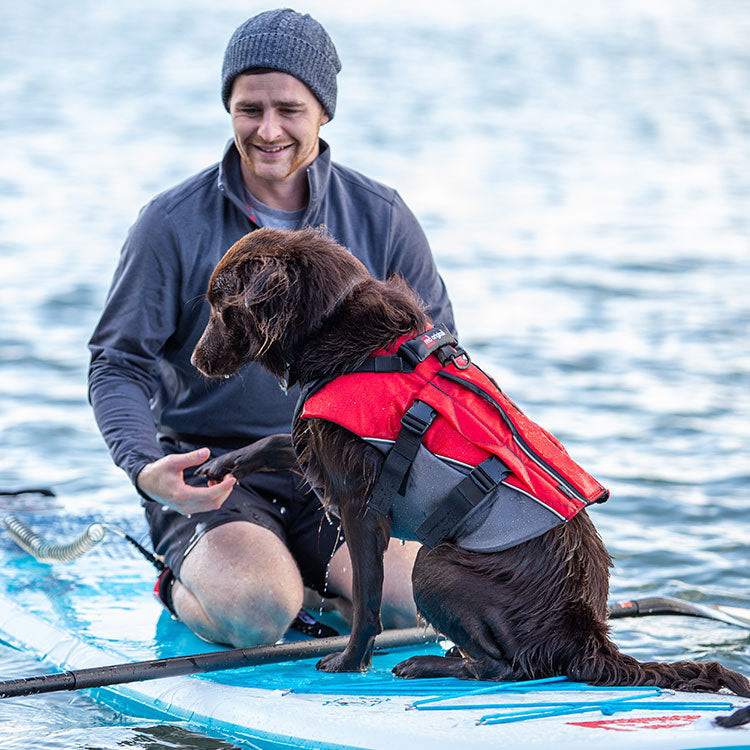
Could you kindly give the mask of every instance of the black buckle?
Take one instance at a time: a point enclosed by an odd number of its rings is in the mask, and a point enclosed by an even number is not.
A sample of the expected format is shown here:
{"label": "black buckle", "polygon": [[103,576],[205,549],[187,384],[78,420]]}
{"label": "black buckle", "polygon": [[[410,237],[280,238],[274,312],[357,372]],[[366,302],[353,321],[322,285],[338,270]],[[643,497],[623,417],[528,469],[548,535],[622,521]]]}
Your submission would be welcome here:
{"label": "black buckle", "polygon": [[401,423],[404,427],[418,435],[423,435],[434,420],[438,413],[428,404],[419,400],[415,400],[411,407],[407,411],[401,419]]}
{"label": "black buckle", "polygon": [[475,467],[469,475],[480,490],[485,494],[493,490],[508,474],[508,468],[502,461],[495,456],[491,456]]}
{"label": "black buckle", "polygon": [[[448,345],[444,345],[436,351],[436,355],[441,365],[445,366],[450,363],[460,370],[465,370],[469,368],[471,364],[471,360],[469,355],[464,349],[459,346]],[[464,358],[465,362],[461,364],[457,358]]]}
{"label": "black buckle", "polygon": [[453,488],[451,492],[443,501],[415,530],[415,536],[429,548],[433,548],[442,541],[451,536],[468,513],[475,507],[511,473],[507,466],[494,454],[477,466]]}

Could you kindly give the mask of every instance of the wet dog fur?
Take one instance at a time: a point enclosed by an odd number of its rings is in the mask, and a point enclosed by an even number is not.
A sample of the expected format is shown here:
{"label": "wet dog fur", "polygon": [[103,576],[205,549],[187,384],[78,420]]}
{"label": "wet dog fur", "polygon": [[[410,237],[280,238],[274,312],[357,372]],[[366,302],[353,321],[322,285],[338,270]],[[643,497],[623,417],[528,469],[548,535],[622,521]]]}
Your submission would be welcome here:
{"label": "wet dog fur", "polygon": [[[750,696],[750,684],[744,676],[715,662],[642,663],[620,652],[608,636],[607,604],[610,557],[585,510],[566,523],[501,553],[473,553],[447,542],[419,551],[413,571],[413,592],[420,615],[458,646],[445,656],[417,655],[395,666],[394,673],[405,678],[453,676],[466,679],[519,680],[565,675],[574,680],[609,686],[650,685],[688,691],[718,691],[724,687],[742,696]],[[281,381],[301,383],[354,370],[375,350],[393,343],[400,335],[422,331],[431,326],[420,303],[402,279],[375,280],[355,257],[324,234],[314,230],[291,232],[262,229],[245,236],[228,251],[211,276],[207,297],[211,307],[210,320],[194,351],[193,362],[207,377],[230,376],[255,360]],[[375,635],[379,633],[384,551],[390,539],[390,521],[366,509],[366,501],[376,482],[384,459],[381,453],[342,427],[325,420],[297,420],[292,428],[293,452],[287,436],[274,436],[209,463],[203,472],[218,479],[230,470],[240,477],[262,466],[288,467],[295,455],[305,477],[319,492],[325,505],[339,514],[352,560],[354,585],[352,634],[345,651],[322,658],[317,668],[327,671],[358,671],[369,665]]]}

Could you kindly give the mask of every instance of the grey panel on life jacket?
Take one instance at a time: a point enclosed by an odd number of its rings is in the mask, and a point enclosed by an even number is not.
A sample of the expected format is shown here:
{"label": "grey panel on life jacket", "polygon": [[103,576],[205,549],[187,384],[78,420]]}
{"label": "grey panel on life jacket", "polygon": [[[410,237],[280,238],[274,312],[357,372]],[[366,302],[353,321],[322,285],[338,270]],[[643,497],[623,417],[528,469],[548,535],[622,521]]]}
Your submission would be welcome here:
{"label": "grey panel on life jacket", "polygon": [[507,485],[499,485],[475,510],[480,510],[485,506],[489,506],[489,513],[484,514],[484,519],[481,524],[469,530],[463,531],[474,512],[469,514],[457,531],[458,545],[470,551],[483,552],[494,552],[504,550],[540,535],[561,524],[565,521],[541,503],[521,492]]}
{"label": "grey panel on life jacket", "polygon": [[[467,515],[452,532],[449,539],[464,549],[479,552],[491,552],[503,550],[540,535],[562,523],[562,519],[539,502],[507,485],[500,485]],[[444,502],[455,487],[469,472],[470,468],[447,463],[421,445],[407,479],[404,495],[396,494],[392,507],[392,537],[415,540],[414,530]],[[390,449],[391,443],[371,440],[369,442],[386,454]]]}
{"label": "grey panel on life jacket", "polygon": [[420,446],[408,477],[405,496],[397,494],[392,504],[393,534],[401,538],[416,539],[414,532],[439,506],[454,488],[468,473],[468,469],[464,471],[439,459],[423,446]]}

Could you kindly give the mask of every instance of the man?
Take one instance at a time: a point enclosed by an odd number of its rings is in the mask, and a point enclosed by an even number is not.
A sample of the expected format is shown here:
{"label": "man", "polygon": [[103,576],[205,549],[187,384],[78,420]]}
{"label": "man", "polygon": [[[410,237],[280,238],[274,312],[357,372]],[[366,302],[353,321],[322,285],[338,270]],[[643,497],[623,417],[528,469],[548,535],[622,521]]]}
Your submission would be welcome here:
{"label": "man", "polygon": [[[451,307],[422,230],[396,192],[332,161],[327,144],[318,137],[319,128],[335,115],[339,59],[329,36],[316,20],[288,9],[263,12],[239,27],[228,42],[222,72],[222,99],[231,116],[234,135],[221,161],[155,198],[143,209],[127,237],[100,322],[91,338],[90,397],[97,422],[117,464],[128,473],[142,497],[154,547],[169,567],[156,586],[161,599],[192,631],[209,640],[241,647],[274,641],[282,635],[302,605],[305,587],[326,595],[352,598],[349,553],[336,525],[325,517],[317,501],[291,472],[260,473],[237,483],[232,475],[207,487],[191,475],[208,457],[274,433],[289,431],[296,393],[283,394],[274,380],[252,364],[234,379],[208,382],[190,365],[190,355],[209,318],[205,294],[210,273],[225,251],[243,235],[262,225],[285,229],[323,225],[380,279],[398,271],[423,298],[434,321],[453,327]],[[386,628],[414,624],[415,614],[409,576],[417,545],[391,544],[386,554],[383,621]]]}

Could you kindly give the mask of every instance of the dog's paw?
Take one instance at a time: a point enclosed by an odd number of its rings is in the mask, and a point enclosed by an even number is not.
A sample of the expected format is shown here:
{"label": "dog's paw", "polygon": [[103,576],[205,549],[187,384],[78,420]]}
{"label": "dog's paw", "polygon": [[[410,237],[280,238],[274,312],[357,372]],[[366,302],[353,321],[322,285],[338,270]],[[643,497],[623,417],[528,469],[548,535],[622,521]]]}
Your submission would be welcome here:
{"label": "dog's paw", "polygon": [[395,665],[392,669],[392,673],[398,677],[408,679],[413,679],[422,677],[425,670],[425,664],[422,656],[416,656],[410,658]]}
{"label": "dog's paw", "polygon": [[393,667],[392,672],[397,677],[408,679],[446,677],[451,676],[465,679],[466,668],[463,658],[448,657],[433,655],[418,655],[401,662]]}
{"label": "dog's paw", "polygon": [[245,477],[255,472],[291,470],[296,469],[296,458],[290,434],[278,434],[265,437],[245,446],[209,460],[198,469],[197,474],[219,482],[226,474],[230,473],[238,479]]}
{"label": "dog's paw", "polygon": [[239,451],[234,451],[209,460],[196,469],[196,475],[218,481],[228,474],[232,474],[239,478],[238,465]]}
{"label": "dog's paw", "polygon": [[339,653],[329,654],[320,659],[315,668],[321,671],[334,673],[339,672],[361,672],[365,671],[365,665],[358,662],[354,662],[346,656],[344,651]]}

